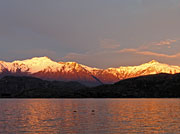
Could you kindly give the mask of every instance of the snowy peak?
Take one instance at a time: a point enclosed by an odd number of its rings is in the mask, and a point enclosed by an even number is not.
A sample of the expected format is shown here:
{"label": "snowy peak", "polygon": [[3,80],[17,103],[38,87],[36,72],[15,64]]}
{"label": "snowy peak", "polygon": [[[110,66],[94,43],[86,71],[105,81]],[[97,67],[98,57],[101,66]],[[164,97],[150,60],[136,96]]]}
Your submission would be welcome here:
{"label": "snowy peak", "polygon": [[81,66],[77,63],[75,62],[74,62],[65,62],[64,64],[67,66],[74,68],[77,68]]}
{"label": "snowy peak", "polygon": [[36,73],[40,71],[49,70],[49,69],[53,72],[54,72],[61,68],[61,65],[56,62],[51,60],[50,58],[46,57],[33,57],[35,58],[19,61],[15,61],[11,63],[13,68],[15,66],[16,66],[21,68],[22,69],[21,67],[21,66],[25,66],[23,67],[27,69],[27,70],[20,70],[23,71],[28,71],[30,73]]}
{"label": "snowy peak", "polygon": [[[106,75],[111,75],[112,78],[113,76],[114,82],[118,81],[114,78],[118,78],[118,80],[119,80],[135,77],[147,75],[154,74],[164,73],[173,74],[180,73],[180,68],[179,66],[175,66],[166,64],[160,63],[157,61],[153,60],[149,62],[148,63],[142,64],[138,66],[131,66],[115,68],[110,68],[105,70]],[[111,83],[109,80],[108,83]]]}
{"label": "snowy peak", "polygon": [[153,61],[148,62],[148,64],[158,64],[159,62],[155,60],[151,60]]}
{"label": "snowy peak", "polygon": [[180,71],[180,67],[178,66],[170,65],[162,63],[160,63],[157,61],[154,60],[145,64],[143,64],[140,66],[138,67],[143,67],[141,68],[148,70],[152,70],[150,71],[154,74],[163,73],[167,73],[172,74],[179,73]]}
{"label": "snowy peak", "polygon": [[139,65],[142,66],[153,66],[166,65],[163,63],[161,63],[155,60],[152,60],[152,61]]}
{"label": "snowy peak", "polygon": [[43,57],[34,57],[30,59],[22,60],[23,61],[19,60],[13,61],[16,62],[25,62],[29,63],[42,62],[53,62],[49,57],[45,56]]}
{"label": "snowy peak", "polygon": [[36,77],[43,79],[53,80],[70,81],[77,81],[87,84],[91,83],[92,84],[99,84],[98,78],[95,77],[91,72],[91,71],[83,67],[82,65],[75,62],[58,62],[54,61],[47,57],[34,57],[34,58],[23,60],[22,61],[18,60],[11,62],[0,62],[0,77],[2,77],[5,75],[26,75]]}
{"label": "snowy peak", "polygon": [[48,61],[52,61],[51,58],[47,57],[48,56],[45,56],[41,57],[34,57],[29,60],[39,60],[39,61],[43,60],[44,62],[44,60]]}

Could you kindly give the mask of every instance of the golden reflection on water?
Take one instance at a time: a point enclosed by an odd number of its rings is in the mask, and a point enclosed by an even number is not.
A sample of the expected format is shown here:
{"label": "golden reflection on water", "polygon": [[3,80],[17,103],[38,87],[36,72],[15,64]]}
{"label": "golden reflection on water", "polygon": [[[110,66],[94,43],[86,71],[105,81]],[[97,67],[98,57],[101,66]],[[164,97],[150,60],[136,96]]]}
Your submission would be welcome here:
{"label": "golden reflection on water", "polygon": [[[62,130],[65,128],[70,128],[74,125],[72,121],[71,123],[71,120],[75,119],[75,118],[72,111],[74,106],[75,108],[77,104],[75,104],[71,103],[71,100],[67,102],[65,101],[61,101],[61,103],[59,107],[57,103],[56,105],[56,99],[55,101],[49,100],[40,100],[34,101],[28,100],[25,106],[26,110],[28,113],[24,113],[24,119],[21,119],[27,121],[26,123],[28,126],[26,130],[27,131],[31,130],[32,131],[36,131],[44,133],[50,132],[48,133],[54,133],[58,130],[60,134],[62,128]],[[70,131],[73,133],[75,133],[75,131]],[[60,124],[60,130],[58,127]],[[53,106],[54,104],[52,103],[55,103],[55,106]]]}
{"label": "golden reflection on water", "polygon": [[[122,101],[118,103],[111,103],[108,108],[110,112],[112,115],[111,122],[118,122],[119,126],[120,127],[117,127],[128,131],[123,132],[127,132],[130,131],[135,133],[140,132],[149,134],[154,133],[167,133],[180,132],[180,118],[179,114],[180,110],[180,102],[178,99],[178,104],[175,106],[172,104],[177,102],[169,99],[170,102],[162,100],[156,99],[145,99],[145,101],[140,99],[140,100],[134,99],[136,100],[130,99],[132,100],[128,100]],[[176,109],[174,108],[179,108],[177,113]]]}
{"label": "golden reflection on water", "polygon": [[0,100],[0,133],[25,133],[34,134],[32,133],[45,134],[68,133],[83,134],[87,133],[88,134],[102,134],[106,133],[110,134],[127,133],[148,133],[146,134],[155,133],[175,133],[180,132],[180,99],[87,99],[83,100],[61,99],[26,99],[24,100]]}

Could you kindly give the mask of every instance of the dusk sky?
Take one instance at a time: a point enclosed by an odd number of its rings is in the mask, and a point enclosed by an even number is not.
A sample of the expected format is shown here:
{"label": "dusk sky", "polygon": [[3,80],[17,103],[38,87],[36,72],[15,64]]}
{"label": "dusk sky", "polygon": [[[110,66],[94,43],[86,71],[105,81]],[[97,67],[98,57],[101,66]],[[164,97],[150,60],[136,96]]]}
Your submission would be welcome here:
{"label": "dusk sky", "polygon": [[20,60],[37,56],[47,56],[56,61],[75,61],[79,63],[94,67],[104,68],[111,67],[116,67],[130,65],[138,65],[149,61],[153,59],[157,60],[161,62],[176,65],[180,65],[180,0],[0,0],[0,60],[11,61],[18,59]]}

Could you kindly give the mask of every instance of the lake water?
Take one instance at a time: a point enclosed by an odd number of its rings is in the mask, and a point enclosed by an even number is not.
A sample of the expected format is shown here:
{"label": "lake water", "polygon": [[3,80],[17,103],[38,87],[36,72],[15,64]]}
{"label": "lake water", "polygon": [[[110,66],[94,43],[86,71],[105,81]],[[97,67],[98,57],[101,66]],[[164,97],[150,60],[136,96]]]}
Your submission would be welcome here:
{"label": "lake water", "polygon": [[0,133],[5,134],[45,134],[109,134],[141,133],[150,134],[154,133],[171,134],[180,133],[180,99],[0,99]]}

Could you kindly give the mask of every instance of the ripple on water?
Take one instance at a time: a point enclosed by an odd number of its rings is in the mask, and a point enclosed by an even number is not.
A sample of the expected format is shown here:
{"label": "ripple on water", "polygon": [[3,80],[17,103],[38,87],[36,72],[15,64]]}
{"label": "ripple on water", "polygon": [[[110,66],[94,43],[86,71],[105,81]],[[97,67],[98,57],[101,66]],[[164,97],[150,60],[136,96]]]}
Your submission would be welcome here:
{"label": "ripple on water", "polygon": [[42,134],[63,133],[91,134],[93,133],[101,134],[109,133],[107,134],[128,133],[145,133],[149,134],[154,133],[176,133],[180,132],[180,99],[19,99],[0,99],[0,133],[28,133],[30,134],[35,133]]}

